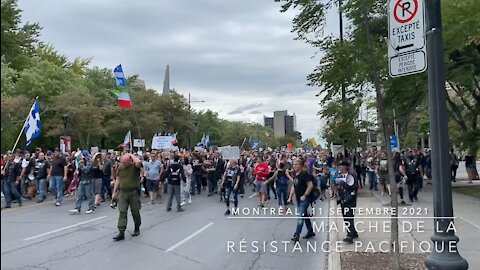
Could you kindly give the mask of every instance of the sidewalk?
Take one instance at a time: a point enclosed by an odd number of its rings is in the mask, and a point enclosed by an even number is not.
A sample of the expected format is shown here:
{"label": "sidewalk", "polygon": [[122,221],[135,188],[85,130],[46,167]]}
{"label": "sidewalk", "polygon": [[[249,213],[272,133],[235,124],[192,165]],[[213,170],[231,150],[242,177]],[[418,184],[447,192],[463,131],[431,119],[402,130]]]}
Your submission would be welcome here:
{"label": "sidewalk", "polygon": [[[433,187],[424,184],[424,191],[420,191],[418,197],[420,201],[409,204],[407,191],[403,191],[405,200],[409,205],[405,206],[399,206],[398,215],[404,218],[399,218],[399,243],[404,242],[406,246],[401,253],[406,254],[424,254],[415,259],[420,263],[428,254],[424,252],[430,244],[432,250],[434,247],[430,239],[433,233]],[[458,248],[460,255],[468,261],[470,269],[480,269],[480,250],[478,246],[480,240],[480,199],[455,192],[452,192],[454,209],[456,236],[459,237]],[[329,255],[328,270],[341,270],[342,255],[352,257],[350,252],[368,252],[363,255],[359,254],[362,258],[369,254],[386,252],[389,248],[390,232],[385,232],[384,222],[389,222],[391,218],[383,218],[385,213],[370,215],[355,215],[356,230],[365,230],[359,233],[359,237],[353,245],[341,244],[343,252],[337,253],[333,250]],[[390,202],[390,196],[380,196],[379,191],[369,191],[367,185],[367,189],[359,189],[357,208],[363,210],[367,208],[380,209],[387,209]],[[332,216],[331,222],[335,222],[341,232],[330,231],[330,242],[341,241],[346,237],[346,233],[342,230],[343,224],[343,218],[336,216]],[[480,181],[474,181],[473,185],[462,181],[457,181],[452,187],[469,186],[480,186]],[[333,200],[330,207],[335,208]]]}

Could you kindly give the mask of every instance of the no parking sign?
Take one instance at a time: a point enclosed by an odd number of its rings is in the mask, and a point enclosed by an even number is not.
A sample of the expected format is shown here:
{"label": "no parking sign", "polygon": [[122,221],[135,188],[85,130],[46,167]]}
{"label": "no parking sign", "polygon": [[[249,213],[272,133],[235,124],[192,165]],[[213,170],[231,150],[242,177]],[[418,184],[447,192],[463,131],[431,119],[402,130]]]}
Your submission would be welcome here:
{"label": "no parking sign", "polygon": [[427,67],[426,54],[426,43],[424,21],[424,0],[390,0],[388,14],[389,20],[389,31],[388,50],[390,75],[393,77],[398,77],[418,73],[425,71]]}

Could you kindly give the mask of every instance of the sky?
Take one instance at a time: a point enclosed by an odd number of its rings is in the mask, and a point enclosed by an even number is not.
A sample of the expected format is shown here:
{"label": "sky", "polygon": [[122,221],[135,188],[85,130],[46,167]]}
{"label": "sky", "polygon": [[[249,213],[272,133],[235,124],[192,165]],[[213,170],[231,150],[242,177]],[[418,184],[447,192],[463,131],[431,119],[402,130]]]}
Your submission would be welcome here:
{"label": "sky", "polygon": [[[112,68],[121,63],[126,76],[138,74],[147,87],[162,91],[166,66],[170,64],[170,87],[185,95],[191,94],[192,107],[197,110],[211,109],[218,112],[220,117],[229,120],[263,123],[263,116],[273,116],[274,110],[288,110],[289,114],[295,113],[297,118],[297,128],[305,138],[314,138],[322,143],[319,133],[322,128],[322,120],[316,115],[320,108],[317,88],[308,86],[306,78],[320,60],[314,48],[300,41],[294,40],[295,34],[291,32],[295,11],[280,13],[280,4],[270,0],[169,0],[152,1],[99,0],[19,0],[19,6],[23,11],[22,18],[24,22],[38,22],[42,27],[41,40],[54,46],[56,50],[72,59],[92,57],[92,66]],[[338,33],[338,15],[332,9],[327,16],[326,34]]]}

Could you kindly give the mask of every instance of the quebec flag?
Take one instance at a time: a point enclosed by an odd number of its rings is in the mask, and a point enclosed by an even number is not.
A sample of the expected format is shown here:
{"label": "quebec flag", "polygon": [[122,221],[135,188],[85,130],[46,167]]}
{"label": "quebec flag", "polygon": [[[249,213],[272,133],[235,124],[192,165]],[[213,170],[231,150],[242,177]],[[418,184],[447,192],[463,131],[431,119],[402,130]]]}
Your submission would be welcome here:
{"label": "quebec flag", "polygon": [[115,80],[116,86],[122,87],[126,87],[126,79],[124,75],[123,70],[121,65],[118,65],[114,70]]}
{"label": "quebec flag", "polygon": [[39,137],[41,133],[41,122],[39,112],[40,114],[40,109],[39,105],[38,100],[36,100],[29,114],[25,124],[25,127],[24,131],[26,136],[26,146],[28,146],[32,141],[33,140]]}

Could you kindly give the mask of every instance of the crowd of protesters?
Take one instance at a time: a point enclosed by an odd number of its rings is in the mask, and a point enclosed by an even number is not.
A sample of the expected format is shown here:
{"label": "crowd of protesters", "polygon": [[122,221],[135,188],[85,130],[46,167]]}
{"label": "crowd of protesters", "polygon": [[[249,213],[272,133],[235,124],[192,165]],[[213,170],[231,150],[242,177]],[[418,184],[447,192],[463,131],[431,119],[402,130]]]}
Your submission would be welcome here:
{"label": "crowd of protesters", "polygon": [[[236,210],[239,203],[238,196],[243,197],[246,189],[258,193],[259,207],[263,207],[272,197],[280,209],[295,201],[300,214],[293,240],[298,242],[303,225],[306,225],[308,231],[304,238],[315,237],[308,215],[308,208],[314,200],[334,199],[344,208],[348,209],[356,206],[356,190],[368,187],[371,190],[378,190],[382,196],[391,196],[387,156],[384,151],[353,151],[334,155],[326,150],[312,151],[277,151],[271,150],[255,151],[243,151],[238,159],[224,160],[220,152],[214,151],[157,151],[133,153],[126,151],[117,154],[104,151],[92,154],[85,150],[69,153],[63,153],[57,148],[52,152],[37,148],[34,153],[18,150],[2,155],[2,189],[5,199],[5,208],[10,208],[15,201],[21,207],[24,200],[34,200],[38,203],[43,203],[50,194],[55,206],[61,206],[65,196],[76,196],[75,208],[70,210],[70,214],[80,214],[83,201],[87,200],[88,206],[85,213],[90,214],[106,200],[114,208],[117,199],[115,185],[121,156],[130,155],[142,163],[138,171],[139,186],[135,188],[139,195],[148,198],[148,204],[152,205],[162,201],[167,196],[166,212],[171,210],[174,197],[177,211],[184,211],[183,207],[192,203],[192,198],[206,192],[208,197],[215,196],[227,207],[225,215],[232,214],[231,202]],[[418,151],[409,149],[401,153],[395,152],[393,156],[394,176],[401,204],[406,204],[404,194],[406,189],[410,204],[418,200],[419,193],[424,187],[424,179],[427,186],[432,184],[430,151]],[[452,181],[455,181],[458,158],[451,152]],[[352,227],[344,242],[351,243],[358,235]],[[353,224],[353,213],[345,211],[344,217],[346,222]],[[124,236],[119,234],[116,239],[121,241]]]}

